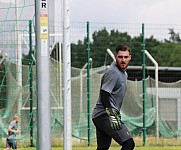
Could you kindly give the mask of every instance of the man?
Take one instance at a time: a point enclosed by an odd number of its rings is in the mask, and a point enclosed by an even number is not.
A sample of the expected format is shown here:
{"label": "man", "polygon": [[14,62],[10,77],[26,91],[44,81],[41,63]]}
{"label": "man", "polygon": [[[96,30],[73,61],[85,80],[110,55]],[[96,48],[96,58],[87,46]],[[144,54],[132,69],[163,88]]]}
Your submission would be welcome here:
{"label": "man", "polygon": [[6,143],[6,150],[10,150],[10,148],[15,149],[13,150],[17,150],[17,146],[16,135],[17,134],[20,132],[18,128],[17,130],[17,124],[19,120],[19,117],[16,115],[15,114],[13,121],[11,121],[10,125],[9,123],[8,131],[8,135]]}
{"label": "man", "polygon": [[116,58],[116,63],[113,64],[107,69],[102,77],[101,82],[99,97],[95,107],[92,114],[92,118],[93,122],[96,127],[97,145],[97,150],[108,150],[111,144],[112,137],[117,143],[118,143],[122,146],[121,150],[133,150],[135,145],[135,144],[131,135],[124,123],[121,120],[120,110],[123,102],[123,98],[124,98],[127,86],[127,76],[126,69],[131,59],[131,54],[130,49],[128,46],[124,45],[118,45],[116,49],[115,60]]}

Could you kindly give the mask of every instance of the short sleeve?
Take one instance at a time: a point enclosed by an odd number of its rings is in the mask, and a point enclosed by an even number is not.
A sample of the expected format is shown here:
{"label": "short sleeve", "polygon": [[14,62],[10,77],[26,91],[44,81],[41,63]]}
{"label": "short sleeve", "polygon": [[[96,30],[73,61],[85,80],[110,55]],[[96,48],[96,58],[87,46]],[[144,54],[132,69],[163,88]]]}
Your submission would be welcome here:
{"label": "short sleeve", "polygon": [[12,121],[9,126],[9,128],[14,129],[15,125],[14,121],[13,123]]}
{"label": "short sleeve", "polygon": [[112,70],[107,70],[109,71],[105,72],[104,76],[103,74],[102,83],[101,90],[103,90],[109,93],[111,93],[113,90],[117,82],[117,73],[116,72]]}

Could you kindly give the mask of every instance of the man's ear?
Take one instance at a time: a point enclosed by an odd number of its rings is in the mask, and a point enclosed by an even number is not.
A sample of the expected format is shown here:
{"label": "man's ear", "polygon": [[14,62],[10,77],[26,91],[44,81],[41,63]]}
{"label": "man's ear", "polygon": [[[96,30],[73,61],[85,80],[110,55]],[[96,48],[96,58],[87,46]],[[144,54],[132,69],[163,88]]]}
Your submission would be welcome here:
{"label": "man's ear", "polygon": [[129,58],[130,58],[131,61],[131,54]]}

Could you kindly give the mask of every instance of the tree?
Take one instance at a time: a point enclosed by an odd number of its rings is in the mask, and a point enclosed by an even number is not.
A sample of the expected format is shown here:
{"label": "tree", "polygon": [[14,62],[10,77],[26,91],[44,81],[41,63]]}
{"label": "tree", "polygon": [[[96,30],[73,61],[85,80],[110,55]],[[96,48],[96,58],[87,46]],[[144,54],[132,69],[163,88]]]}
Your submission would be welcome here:
{"label": "tree", "polygon": [[169,34],[170,34],[169,40],[166,40],[165,38],[165,42],[170,42],[177,43],[181,43],[181,41],[179,33],[175,33],[174,29],[167,29],[169,30]]}
{"label": "tree", "polygon": [[77,44],[71,44],[71,62],[73,67],[82,68],[87,61],[87,57],[86,44],[86,37],[83,42],[79,40]]}
{"label": "tree", "polygon": [[103,66],[105,62],[106,50],[106,49],[111,47],[109,46],[113,43],[110,43],[110,36],[107,30],[106,29],[106,28],[101,29],[103,30],[95,31],[92,36],[93,41],[91,47],[91,59],[92,57],[94,64],[93,62],[93,67],[96,67]]}
{"label": "tree", "polygon": [[168,43],[162,43],[157,46],[153,48],[155,52],[156,50],[157,52],[154,56],[159,65],[160,66],[179,67],[181,66],[181,46],[180,44],[170,43],[166,42]]}
{"label": "tree", "polygon": [[[142,64],[142,36],[140,35],[138,36],[136,36],[132,38],[130,44],[132,56],[132,61],[131,59],[130,65],[141,66]],[[155,53],[154,49],[153,48],[158,45],[159,45],[160,42],[157,40],[152,36],[149,36],[151,37],[145,39],[145,43],[146,47],[145,45],[146,50],[148,50],[151,54]]]}
{"label": "tree", "polygon": [[[112,51],[114,55],[115,51],[115,48],[117,45],[122,43],[130,46],[132,53],[132,61],[129,63],[132,65],[141,65],[142,63],[142,46],[141,48],[142,42],[141,44],[142,39],[141,35],[132,38],[127,32],[120,32],[117,30],[112,30],[108,31],[106,30],[108,29],[104,28],[102,30],[96,31],[92,34],[91,51],[91,57],[93,60],[93,67],[99,67],[105,65],[110,65],[113,60],[112,59],[107,53],[106,51],[108,48]],[[71,54],[72,58],[72,66],[80,68],[86,63],[87,59],[86,43],[86,39],[85,37],[84,41],[78,41],[78,44],[72,44],[72,50]],[[150,37],[145,39],[146,43],[146,48],[153,53],[154,53],[154,51],[153,47],[159,45],[157,44],[161,43],[152,36]]]}

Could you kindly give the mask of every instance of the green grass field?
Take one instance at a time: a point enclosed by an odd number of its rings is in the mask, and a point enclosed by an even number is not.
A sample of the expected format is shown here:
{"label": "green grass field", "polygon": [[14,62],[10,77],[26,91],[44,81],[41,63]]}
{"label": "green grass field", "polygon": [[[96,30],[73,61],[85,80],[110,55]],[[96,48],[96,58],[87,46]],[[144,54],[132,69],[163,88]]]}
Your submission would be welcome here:
{"label": "green grass field", "polygon": [[[147,137],[146,146],[142,146],[143,144],[143,142],[142,137],[134,137],[134,138],[136,145],[135,149],[133,150],[181,150],[181,139],[179,138],[160,138],[158,142],[156,144],[155,137]],[[91,146],[88,147],[87,145],[87,141],[81,140],[73,140],[72,145],[72,150],[96,150],[96,141],[91,141]],[[52,149],[50,150],[64,150],[63,147],[63,143],[62,139],[59,139],[55,138],[57,139],[52,139],[51,146],[52,144]],[[20,141],[18,141],[18,146],[19,146],[18,150],[36,150],[36,147],[27,147],[30,145],[29,141],[24,142]],[[109,150],[120,150],[120,147],[113,139],[112,144]],[[1,141],[0,142],[0,149],[4,150],[5,144],[5,140]]]}
{"label": "green grass field", "polygon": [[[165,147],[150,147],[146,146],[144,147],[135,147],[135,149],[133,150],[181,150],[181,147],[176,146],[176,147],[169,146]],[[73,147],[72,150],[96,150],[96,147]],[[27,149],[23,148],[19,148],[18,150],[36,150],[35,146],[34,148],[25,148]],[[120,150],[120,147],[111,147],[110,150]],[[63,147],[59,148],[52,148],[52,150],[63,150]]]}

